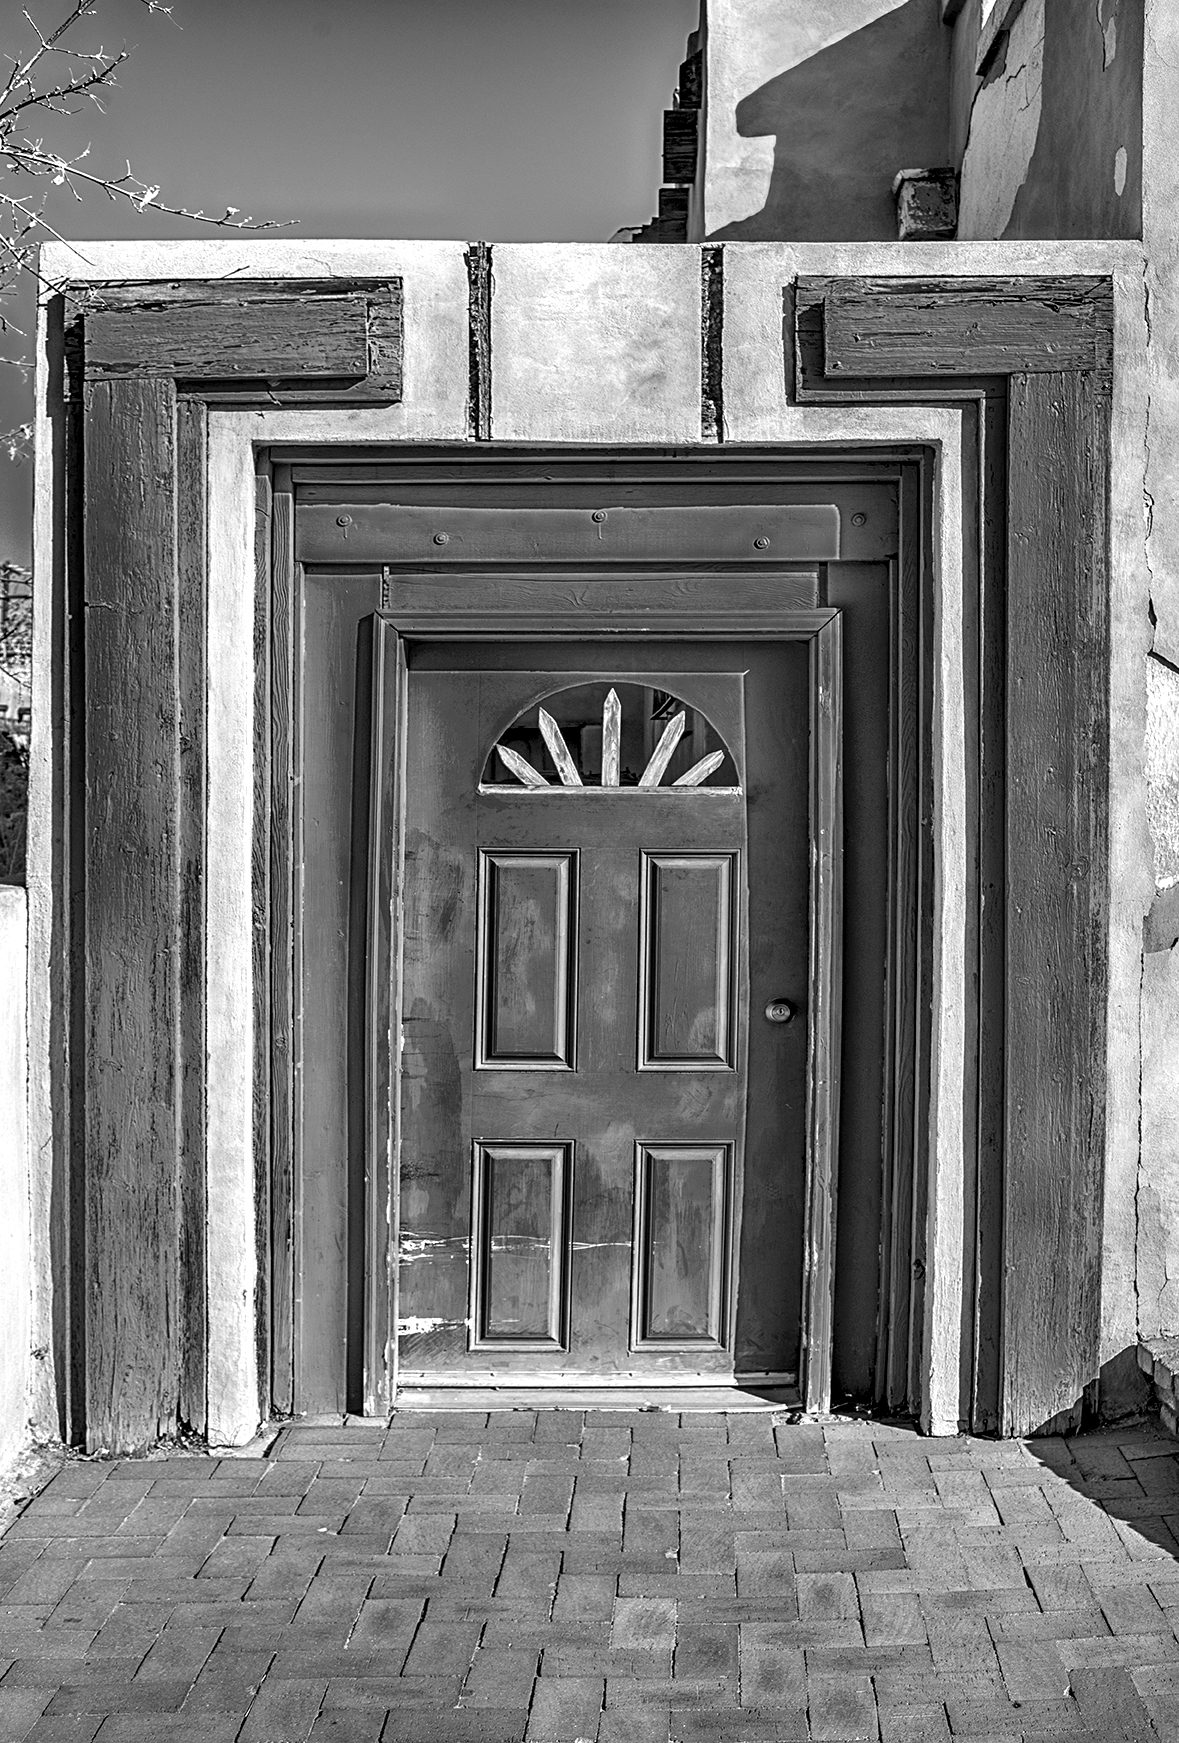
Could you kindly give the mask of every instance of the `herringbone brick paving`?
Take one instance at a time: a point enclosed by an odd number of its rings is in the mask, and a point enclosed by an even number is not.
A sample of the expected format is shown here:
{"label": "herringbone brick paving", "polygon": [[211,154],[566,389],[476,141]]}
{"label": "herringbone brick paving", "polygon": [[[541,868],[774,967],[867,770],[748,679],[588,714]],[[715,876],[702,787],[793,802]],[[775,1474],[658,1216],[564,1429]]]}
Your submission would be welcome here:
{"label": "herringbone brick paving", "polygon": [[538,1743],[768,1743],[772,1740],[1007,1743],[1179,1741],[1179,1446],[1150,1427],[1029,1443],[922,1439],[907,1428],[849,1419],[793,1424],[782,1415],[504,1410],[488,1414],[399,1412],[391,1424],[286,1429],[264,1458],[177,1457],[68,1463],[12,1524],[0,1546],[0,1743]]}

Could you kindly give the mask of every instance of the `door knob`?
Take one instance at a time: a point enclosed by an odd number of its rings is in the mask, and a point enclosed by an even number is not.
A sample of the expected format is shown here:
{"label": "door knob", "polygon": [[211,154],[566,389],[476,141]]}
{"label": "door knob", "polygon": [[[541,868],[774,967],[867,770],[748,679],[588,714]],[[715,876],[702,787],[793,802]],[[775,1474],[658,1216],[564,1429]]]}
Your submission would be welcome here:
{"label": "door knob", "polygon": [[795,1008],[791,1002],[783,998],[771,1000],[765,1007],[765,1017],[770,1023],[783,1024],[789,1023],[795,1015]]}

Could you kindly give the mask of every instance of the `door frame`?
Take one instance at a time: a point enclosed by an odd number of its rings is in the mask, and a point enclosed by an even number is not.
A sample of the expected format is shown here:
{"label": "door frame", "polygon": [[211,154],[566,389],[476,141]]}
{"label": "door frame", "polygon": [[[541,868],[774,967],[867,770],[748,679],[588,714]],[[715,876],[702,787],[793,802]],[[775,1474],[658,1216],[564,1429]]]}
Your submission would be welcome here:
{"label": "door frame", "polygon": [[[364,1413],[386,1413],[397,1400],[400,993],[400,909],[404,886],[404,776],[407,710],[407,641],[552,641],[552,619],[539,604],[511,613],[511,623],[495,628],[487,611],[442,606],[410,615],[377,613],[367,620],[369,689],[359,708],[357,743],[370,745],[366,853],[368,871],[364,1057],[365,1207]],[[658,628],[661,640],[806,642],[809,650],[809,898],[806,1153],[799,1389],[805,1410],[820,1413],[830,1408],[839,1130],[839,1067],[842,973],[842,614],[838,609],[732,609],[721,628],[687,612],[670,615]],[[638,610],[629,614],[586,603],[583,621],[559,637],[578,643],[650,636],[650,619]]]}
{"label": "door frame", "polygon": [[[145,1445],[180,1419],[230,1443],[250,1436],[265,1402],[270,1282],[266,1274],[268,1104],[259,1077],[270,1041],[257,994],[268,964],[250,872],[267,839],[270,761],[251,747],[264,708],[271,598],[253,587],[250,523],[257,458],[270,442],[488,442],[513,430],[511,389],[491,394],[489,354],[470,354],[487,414],[466,430],[459,387],[439,410],[419,394],[400,421],[380,411],[400,397],[382,360],[383,289],[370,280],[226,280],[222,257],[181,250],[149,265],[117,248],[90,270],[60,260],[81,279],[77,299],[49,296],[42,328],[38,649],[53,663],[52,725],[36,729],[33,1025],[49,1074],[35,1101],[36,1197],[52,1234],[37,1310],[51,1346],[65,1433],[117,1450]],[[860,277],[805,278],[789,248],[756,253],[783,313],[785,393],[736,418],[737,442],[765,442],[778,452],[905,439],[938,447],[938,587],[935,749],[941,956],[934,961],[930,1247],[921,1401],[927,1427],[950,1433],[962,1420],[1016,1434],[1077,1413],[1099,1367],[1109,963],[1110,577],[1110,400],[1114,272],[1120,287],[1120,335],[1136,343],[1133,251],[1096,244],[1087,277],[1071,276],[1076,249],[999,247],[1006,275],[978,279],[969,251],[938,250],[928,279],[896,274],[900,256],[877,248],[807,252],[807,261]],[[730,408],[764,361],[734,311],[726,356]],[[241,315],[215,306],[257,294],[256,380],[235,341]],[[622,441],[695,441],[638,418]],[[978,694],[962,692],[962,634],[978,651]],[[354,378],[374,364],[369,409],[352,404]],[[501,330],[529,315],[501,286]],[[308,378],[306,336],[313,328],[322,380]],[[129,1244],[148,1242],[152,1267],[128,1263]],[[136,880],[126,878],[127,843],[143,844]],[[553,443],[570,439],[557,417],[537,425]],[[156,335],[149,355],[118,324]],[[582,440],[607,444],[587,413]],[[1045,741],[1065,753],[1045,767]],[[969,793],[954,789],[969,759]],[[960,1261],[973,1244],[973,1283]]]}

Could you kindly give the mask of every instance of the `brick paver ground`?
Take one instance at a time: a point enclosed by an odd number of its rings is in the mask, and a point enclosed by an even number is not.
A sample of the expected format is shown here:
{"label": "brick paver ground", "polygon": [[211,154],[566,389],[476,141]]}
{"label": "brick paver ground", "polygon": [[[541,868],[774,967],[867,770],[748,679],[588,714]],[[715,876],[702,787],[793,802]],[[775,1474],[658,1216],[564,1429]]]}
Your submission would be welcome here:
{"label": "brick paver ground", "polygon": [[1179,1739],[1179,1445],[1149,1428],[1030,1443],[924,1440],[906,1428],[849,1420],[797,1425],[775,1415],[501,1411],[486,1415],[399,1412],[391,1424],[285,1430],[266,1457],[69,1462],[10,1527],[0,1547],[0,1743],[465,1743],[640,1743],[882,1739],[884,1743]]}

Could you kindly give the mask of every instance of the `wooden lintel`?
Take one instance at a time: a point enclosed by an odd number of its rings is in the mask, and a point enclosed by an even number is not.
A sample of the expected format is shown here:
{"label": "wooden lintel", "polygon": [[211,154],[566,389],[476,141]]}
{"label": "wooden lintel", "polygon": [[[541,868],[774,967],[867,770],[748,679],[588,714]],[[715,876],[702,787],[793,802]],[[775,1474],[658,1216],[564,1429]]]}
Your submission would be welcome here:
{"label": "wooden lintel", "polygon": [[807,305],[822,302],[826,376],[859,379],[900,376],[1001,375],[1099,369],[1109,364],[1112,290],[1106,278],[1015,277],[983,280],[815,279],[805,281]]}
{"label": "wooden lintel", "polygon": [[158,286],[122,285],[105,288],[100,303],[82,302],[80,309],[86,379],[167,378],[216,398],[222,386],[232,397],[265,391],[275,384],[301,384],[304,398],[330,382],[347,398],[398,400],[401,392],[402,310],[400,281],[370,283],[341,280],[279,288],[267,281],[181,281]]}

